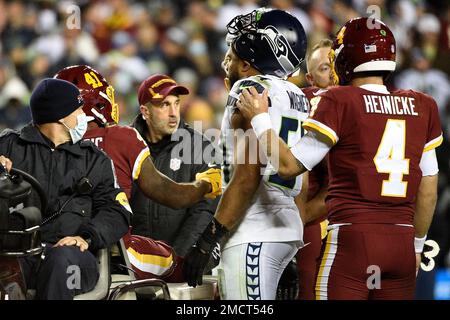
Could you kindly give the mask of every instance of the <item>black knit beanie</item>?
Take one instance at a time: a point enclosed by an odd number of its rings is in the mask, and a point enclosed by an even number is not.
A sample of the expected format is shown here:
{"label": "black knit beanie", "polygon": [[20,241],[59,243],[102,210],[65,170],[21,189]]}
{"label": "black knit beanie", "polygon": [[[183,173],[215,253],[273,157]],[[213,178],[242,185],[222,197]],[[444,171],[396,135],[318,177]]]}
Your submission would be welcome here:
{"label": "black knit beanie", "polygon": [[68,81],[58,79],[48,78],[42,80],[33,91],[30,100],[30,105],[33,121],[34,123],[39,124],[55,122],[67,116],[83,105],[83,100],[77,87]]}

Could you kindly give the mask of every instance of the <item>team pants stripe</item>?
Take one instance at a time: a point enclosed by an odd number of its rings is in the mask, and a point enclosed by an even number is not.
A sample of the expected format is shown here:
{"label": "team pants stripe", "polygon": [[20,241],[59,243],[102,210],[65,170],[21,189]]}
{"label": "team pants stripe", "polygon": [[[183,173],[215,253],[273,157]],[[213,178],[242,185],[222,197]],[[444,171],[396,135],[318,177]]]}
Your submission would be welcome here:
{"label": "team pants stripe", "polygon": [[328,300],[328,282],[332,265],[337,251],[337,245],[339,226],[337,228],[330,230],[326,239],[326,244],[324,253],[321,262],[319,270],[316,281],[315,294],[316,292],[316,300]]}
{"label": "team pants stripe", "polygon": [[260,265],[260,256],[262,245],[261,241],[257,243],[249,243],[247,247],[246,258],[246,280],[247,294],[248,300],[261,300],[261,292]]}

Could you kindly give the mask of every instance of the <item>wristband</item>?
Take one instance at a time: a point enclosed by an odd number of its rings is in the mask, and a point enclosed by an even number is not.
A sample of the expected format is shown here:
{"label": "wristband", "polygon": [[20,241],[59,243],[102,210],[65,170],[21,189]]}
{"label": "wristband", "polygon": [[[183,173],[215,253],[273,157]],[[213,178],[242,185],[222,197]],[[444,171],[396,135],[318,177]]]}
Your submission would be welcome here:
{"label": "wristband", "polygon": [[258,138],[266,131],[272,129],[272,125],[270,117],[271,116],[267,113],[260,113],[252,118],[251,123],[252,126],[255,133]]}
{"label": "wristband", "polygon": [[417,254],[421,254],[423,251],[424,245],[427,237],[426,234],[423,238],[419,238],[415,237],[414,240],[415,253]]}

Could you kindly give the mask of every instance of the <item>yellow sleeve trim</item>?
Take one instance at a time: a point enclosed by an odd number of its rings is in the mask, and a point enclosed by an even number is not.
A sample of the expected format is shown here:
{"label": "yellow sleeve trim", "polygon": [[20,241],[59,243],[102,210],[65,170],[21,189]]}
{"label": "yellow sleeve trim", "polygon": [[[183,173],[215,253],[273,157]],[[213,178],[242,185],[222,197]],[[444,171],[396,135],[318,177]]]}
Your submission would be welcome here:
{"label": "yellow sleeve trim", "polygon": [[326,136],[331,140],[333,145],[334,145],[338,142],[337,141],[335,137],[332,133],[325,129],[311,122],[307,122],[309,121],[303,123],[302,127],[309,130],[313,129],[311,130],[317,131]]}
{"label": "yellow sleeve trim", "polygon": [[326,218],[324,221],[320,222],[321,234],[321,238],[322,240],[325,239],[328,233],[327,229],[329,222]]}
{"label": "yellow sleeve trim", "polygon": [[155,255],[147,254],[142,254],[137,252],[132,248],[131,247],[127,249],[128,253],[132,254],[134,258],[138,261],[142,263],[160,266],[160,267],[167,268],[171,266],[173,262],[173,256],[171,255],[168,257],[164,257]]}
{"label": "yellow sleeve trim", "polygon": [[442,135],[434,142],[433,142],[427,146],[427,144],[425,147],[423,152],[426,152],[436,148],[442,144],[443,140],[443,136]]}
{"label": "yellow sleeve trim", "polygon": [[150,152],[148,148],[147,148],[141,152],[138,157],[134,166],[133,175],[133,180],[137,180],[139,177],[141,170],[143,162],[150,156]]}
{"label": "yellow sleeve trim", "polygon": [[116,195],[116,199],[115,200],[119,202],[125,209],[131,213],[132,213],[132,210],[129,204],[128,199],[125,193],[126,192],[121,192]]}

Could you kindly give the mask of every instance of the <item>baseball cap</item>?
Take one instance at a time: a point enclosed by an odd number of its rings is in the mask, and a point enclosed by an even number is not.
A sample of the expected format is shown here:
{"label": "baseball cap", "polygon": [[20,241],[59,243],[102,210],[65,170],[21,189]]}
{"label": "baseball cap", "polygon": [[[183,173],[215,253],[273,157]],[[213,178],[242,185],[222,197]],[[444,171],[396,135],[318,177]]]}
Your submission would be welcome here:
{"label": "baseball cap", "polygon": [[149,102],[153,104],[159,104],[163,100],[170,94],[183,95],[189,94],[189,90],[185,87],[177,84],[175,80],[166,75],[158,74],[151,76],[142,82],[139,88],[138,93],[138,100],[140,105],[144,105]]}

